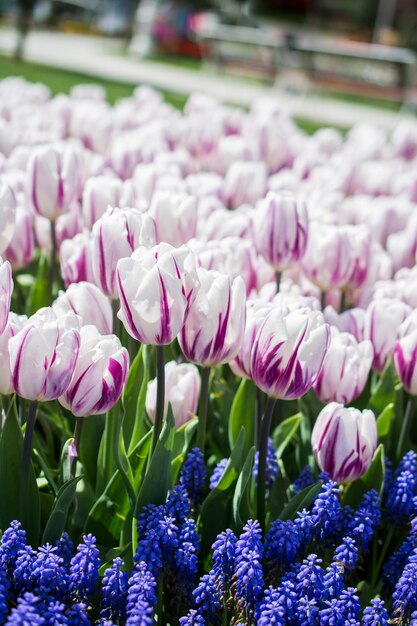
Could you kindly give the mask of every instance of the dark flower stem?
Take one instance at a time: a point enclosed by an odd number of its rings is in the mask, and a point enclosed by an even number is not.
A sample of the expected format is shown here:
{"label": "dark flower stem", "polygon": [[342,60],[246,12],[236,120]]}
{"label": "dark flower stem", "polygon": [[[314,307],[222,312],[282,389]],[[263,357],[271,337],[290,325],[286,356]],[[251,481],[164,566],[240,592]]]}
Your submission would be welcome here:
{"label": "dark flower stem", "polygon": [[197,435],[197,446],[204,454],[205,445],[207,422],[208,402],[209,390],[210,368],[206,367],[201,370],[201,387],[198,417],[199,417]]}
{"label": "dark flower stem", "polygon": [[276,290],[278,294],[280,290],[280,288],[282,274],[280,271],[276,271],[275,273],[276,281]]}
{"label": "dark flower stem", "polygon": [[33,436],[36,419],[37,409],[37,401],[31,401],[29,406],[24,437],[22,461],[22,468],[20,492],[20,520],[24,524],[26,520],[25,512],[27,511],[28,504],[29,482],[29,476],[31,464]]}
{"label": "dark flower stem", "polygon": [[265,531],[265,500],[266,492],[265,488],[266,472],[266,463],[268,440],[270,432],[273,413],[276,401],[274,398],[269,397],[267,403],[262,421],[260,436],[259,447],[258,475],[257,480],[257,515],[263,534]]}
{"label": "dark flower stem", "polygon": [[76,417],[75,427],[74,434],[74,442],[75,448],[77,452],[77,457],[73,458],[71,462],[70,471],[70,478],[74,478],[76,474],[76,469],[77,461],[79,457],[81,436],[83,424],[85,418],[81,417]]}
{"label": "dark flower stem", "polygon": [[153,431],[151,451],[151,456],[153,456],[157,442],[159,438],[162,428],[164,414],[165,396],[165,373],[164,350],[164,345],[156,345],[156,362],[157,384],[156,410],[155,417],[155,421]]}
{"label": "dark flower stem", "polygon": [[58,278],[57,255],[58,249],[56,235],[55,224],[54,220],[50,222],[51,242],[51,246],[50,269],[50,286],[52,298],[54,298],[57,292],[56,289]]}
{"label": "dark flower stem", "polygon": [[117,315],[119,308],[119,302],[118,298],[116,298],[111,301],[112,305],[113,319],[113,334],[114,334],[118,337],[119,337],[120,329],[120,321]]}

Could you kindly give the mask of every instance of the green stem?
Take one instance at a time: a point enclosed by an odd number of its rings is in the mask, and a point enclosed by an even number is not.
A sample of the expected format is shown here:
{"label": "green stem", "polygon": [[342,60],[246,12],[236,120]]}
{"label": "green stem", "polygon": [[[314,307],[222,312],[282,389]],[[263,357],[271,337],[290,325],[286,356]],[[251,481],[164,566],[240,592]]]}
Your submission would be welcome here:
{"label": "green stem", "polygon": [[162,428],[165,404],[165,374],[164,351],[164,345],[156,345],[156,363],[157,381],[156,404],[155,421],[153,430],[150,459],[153,456]]}
{"label": "green stem", "polygon": [[266,473],[266,463],[268,440],[271,427],[272,418],[276,400],[273,398],[269,397],[267,403],[262,423],[259,445],[258,475],[257,480],[257,515],[263,534],[265,531],[265,503],[266,491],[265,487]]}
{"label": "green stem", "polygon": [[20,520],[24,525],[25,521],[25,512],[27,508],[29,487],[29,476],[31,464],[33,435],[36,420],[37,406],[37,401],[31,401],[29,406],[24,437],[22,461],[21,487],[20,490]]}
{"label": "green stem", "polygon": [[281,271],[277,271],[275,272],[276,282],[276,290],[278,294],[280,290],[280,285],[281,281],[282,273]]}
{"label": "green stem", "polygon": [[115,414],[115,410],[112,409],[106,413],[105,420],[106,420],[104,434],[104,462],[102,470],[103,480],[102,490],[104,490],[111,478],[114,472],[116,466],[114,452],[114,442],[116,437],[117,425],[117,420]]}
{"label": "green stem", "polygon": [[320,299],[321,303],[321,308],[323,312],[326,305],[326,293],[325,291],[321,291]]}
{"label": "green stem", "polygon": [[118,317],[117,318],[117,314],[119,310],[119,300],[116,298],[111,300],[113,316],[113,334],[114,334],[119,337],[120,329],[120,321]]}
{"label": "green stem", "polygon": [[76,469],[77,461],[79,457],[80,449],[80,444],[83,424],[85,418],[81,417],[76,417],[76,420],[74,434],[74,444],[77,454],[77,456],[72,459],[70,469],[70,477],[73,478],[76,476]]}
{"label": "green stem", "polygon": [[114,442],[114,457],[115,455],[117,469],[119,470],[123,483],[127,493],[131,509],[132,515],[134,510],[136,502],[136,496],[130,478],[127,473],[122,461],[121,454],[121,433],[124,415],[121,411],[118,416],[117,423],[116,434]]}
{"label": "green stem", "polygon": [[346,306],[346,292],[343,290],[341,293],[340,310],[339,312],[341,313],[345,311],[347,307]]}
{"label": "green stem", "polygon": [[53,299],[57,292],[55,289],[58,276],[57,259],[57,253],[58,249],[56,235],[55,224],[54,220],[50,222],[51,242],[51,246],[50,269],[50,276],[51,294]]}
{"label": "green stem", "polygon": [[206,367],[201,369],[201,386],[199,407],[198,416],[199,417],[197,435],[197,446],[204,454],[206,435],[208,404],[210,371],[210,367]]}
{"label": "green stem", "polygon": [[255,437],[255,446],[257,450],[259,447],[260,438],[262,422],[263,410],[263,394],[262,390],[256,387],[256,414]]}
{"label": "green stem", "polygon": [[388,549],[394,534],[394,527],[391,527],[386,536],[376,567],[372,573],[372,579],[370,587],[372,589],[374,589],[378,580],[380,571],[386,555]]}
{"label": "green stem", "polygon": [[415,402],[414,398],[410,397],[409,396],[404,417],[402,424],[400,433],[397,445],[396,454],[396,458],[399,459],[402,457],[405,442],[408,435],[411,427],[412,419],[414,412],[414,406]]}

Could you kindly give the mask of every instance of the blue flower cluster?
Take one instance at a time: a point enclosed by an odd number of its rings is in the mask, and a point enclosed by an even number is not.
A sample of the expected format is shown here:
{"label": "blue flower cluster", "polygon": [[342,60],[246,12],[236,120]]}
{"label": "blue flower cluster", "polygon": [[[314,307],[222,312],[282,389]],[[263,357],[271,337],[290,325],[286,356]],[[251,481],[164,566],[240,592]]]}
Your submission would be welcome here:
{"label": "blue flower cluster", "polygon": [[[137,546],[133,571],[128,572],[120,556],[100,571],[101,559],[94,535],[86,535],[76,549],[66,533],[53,545],[46,544],[35,550],[28,546],[25,531],[14,521],[2,536],[0,546],[0,624],[19,626],[80,626],[91,624],[102,626],[150,626],[163,617],[164,622],[184,626],[229,623],[253,626],[285,625],[292,626],[360,626],[417,625],[417,454],[408,453],[388,478],[382,500],[374,489],[367,492],[355,508],[343,504],[340,487],[324,476],[317,495],[306,508],[272,521],[264,536],[257,520],[248,520],[239,533],[231,529],[221,532],[213,543],[210,559],[200,557],[200,540],[193,516],[205,486],[204,460],[200,452],[193,449],[184,465],[178,485],[169,493],[165,504],[146,506],[137,519]],[[315,478],[309,471],[305,471],[291,488],[296,494]],[[394,506],[399,508],[404,524],[393,523]]]}

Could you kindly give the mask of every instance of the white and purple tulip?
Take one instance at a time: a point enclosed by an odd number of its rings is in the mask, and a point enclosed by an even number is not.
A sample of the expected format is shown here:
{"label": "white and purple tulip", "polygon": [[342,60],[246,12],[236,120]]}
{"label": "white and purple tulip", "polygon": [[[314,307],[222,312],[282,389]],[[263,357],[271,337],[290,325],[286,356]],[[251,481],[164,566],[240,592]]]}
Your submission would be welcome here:
{"label": "white and purple tulip", "polygon": [[32,214],[23,205],[18,205],[16,212],[16,226],[15,230],[4,255],[11,265],[14,270],[19,270],[29,264],[33,257],[34,249],[34,238]]}
{"label": "white and purple tulip", "polygon": [[79,320],[74,314],[68,314],[64,317],[56,315],[51,308],[47,307],[37,311],[9,341],[9,348],[11,375],[13,388],[17,395],[29,400],[55,400],[64,393],[71,381],[78,354],[80,342],[80,335],[78,330]]}
{"label": "white and purple tulip", "polygon": [[180,193],[172,193],[168,191],[157,190],[153,195],[149,210],[149,214],[153,217],[156,225],[156,234],[158,243],[165,242],[176,247],[185,244],[196,235],[197,221],[197,198],[188,194]]}
{"label": "white and purple tulip", "polygon": [[275,307],[268,314],[258,329],[253,346],[251,365],[252,377],[257,386],[269,396],[273,398],[290,399],[297,399],[304,395],[314,385],[322,365],[330,340],[330,328],[325,322],[321,312],[300,309],[289,312],[285,309]]}
{"label": "white and purple tulip", "polygon": [[320,371],[314,386],[315,393],[322,402],[326,403],[334,401],[347,404],[359,397],[365,386],[373,363],[373,351],[372,342],[365,340],[359,343],[351,333],[341,333],[333,326],[331,334],[331,340]]}
{"label": "white and purple tulip", "polygon": [[198,269],[198,276],[200,283],[200,288],[187,316],[179,337],[180,346],[187,359],[192,362],[205,367],[227,363],[235,357],[240,349],[244,338],[246,311],[246,292],[243,280],[239,277],[232,280],[227,275],[212,271]]}
{"label": "white and purple tulip", "polygon": [[79,157],[71,147],[63,147],[43,146],[33,151],[28,164],[27,193],[36,214],[54,221],[60,215],[68,211],[72,202],[77,199],[80,187],[81,175]]}
{"label": "white and purple tulip", "polygon": [[156,240],[155,223],[151,217],[133,208],[115,208],[109,207],[105,214],[96,222],[93,228],[93,270],[96,283],[106,295],[113,299],[117,298],[116,269],[119,260],[128,257],[140,246],[149,248],[155,244]]}
{"label": "white and purple tulip", "polygon": [[368,410],[361,411],[352,407],[347,408],[333,401],[321,411],[314,426],[311,439],[313,453],[321,470],[328,473],[336,483],[351,482],[359,478],[366,472],[370,465],[377,446],[377,431],[375,415],[372,411]]}
{"label": "white and purple tulip", "polygon": [[77,283],[83,281],[94,282],[94,278],[92,262],[92,249],[93,243],[90,231],[84,231],[73,238],[64,240],[60,247],[60,262],[61,274],[66,287],[73,283]]}
{"label": "white and purple tulip", "polygon": [[0,256],[0,335],[4,330],[7,323],[10,310],[11,297],[13,289],[12,269],[10,263],[7,261],[3,261]]}
{"label": "white and purple tulip", "polygon": [[397,339],[400,333],[400,326],[411,313],[411,308],[406,304],[400,300],[385,298],[380,298],[371,302],[366,312],[364,334],[365,338],[371,340],[374,350],[373,369],[378,373],[382,372],[388,360],[391,356]]}
{"label": "white and purple tulip", "polygon": [[130,335],[142,343],[154,345],[166,345],[171,343],[182,329],[186,315],[198,291],[199,287],[194,255],[190,249],[185,246],[174,248],[168,244],[160,244],[149,250],[142,245],[128,258],[121,259],[117,266],[117,279],[120,304],[119,318]]}
{"label": "white and purple tulip", "polygon": [[393,352],[393,361],[396,372],[407,392],[414,396],[417,395],[417,328],[403,337],[397,340]]}
{"label": "white and purple tulip", "polygon": [[275,270],[281,272],[293,262],[299,260],[304,254],[306,249],[308,236],[308,216],[304,202],[300,200],[291,192],[274,192],[270,191],[264,200],[259,201],[253,223],[255,244],[258,251]]}
{"label": "white and purple tulip", "polygon": [[12,377],[10,365],[9,350],[9,339],[21,330],[27,319],[25,316],[19,316],[10,312],[7,324],[4,330],[0,335],[0,360],[1,364],[0,371],[0,395],[7,395],[14,392],[12,381]]}
{"label": "white and purple tulip", "polygon": [[268,313],[274,308],[272,303],[266,302],[259,300],[248,300],[246,306],[246,321],[243,341],[240,349],[237,355],[229,364],[234,374],[243,378],[251,379],[251,363],[253,347],[256,335],[259,328],[264,321]]}
{"label": "white and purple tulip", "polygon": [[[168,409],[168,403],[171,404],[175,424],[177,428],[189,421],[196,414],[201,386],[201,379],[198,369],[195,365],[188,363],[179,364],[174,361],[170,361],[165,366],[165,395],[164,418],[165,420]],[[157,383],[157,379],[154,379],[148,383],[146,398],[146,411],[152,423],[155,423]]]}
{"label": "white and purple tulip", "polygon": [[112,333],[113,323],[113,314],[111,304],[109,300],[97,286],[91,283],[82,281],[70,285],[65,292],[61,292],[59,296],[51,306],[57,315],[64,315],[69,312],[73,312],[81,318],[83,325],[92,325],[96,326],[100,333],[106,335]]}
{"label": "white and purple tulip", "polygon": [[12,189],[8,184],[0,182],[0,254],[3,254],[12,239],[15,229],[16,209],[16,200],[15,195]]}
{"label": "white and purple tulip", "polygon": [[114,335],[101,335],[95,326],[82,326],[80,333],[80,348],[70,384],[62,395],[58,398],[60,403],[67,408],[77,417],[86,417],[90,415],[105,413],[111,409],[121,396],[126,381],[129,365],[129,358],[127,350],[122,346],[118,338]]}

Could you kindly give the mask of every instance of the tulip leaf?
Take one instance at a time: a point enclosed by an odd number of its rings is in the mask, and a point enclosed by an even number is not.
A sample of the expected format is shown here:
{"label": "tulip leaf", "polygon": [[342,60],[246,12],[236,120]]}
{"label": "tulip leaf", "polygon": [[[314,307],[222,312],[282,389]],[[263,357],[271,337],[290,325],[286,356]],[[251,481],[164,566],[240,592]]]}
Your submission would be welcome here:
{"label": "tulip leaf", "polygon": [[234,486],[237,480],[243,464],[245,444],[245,430],[242,428],[223,473],[218,484],[209,494],[204,501],[202,505],[198,522],[201,538],[202,536],[201,553],[203,557],[207,555],[216,536],[230,525],[232,512],[232,505],[234,490]]}
{"label": "tulip leaf", "polygon": [[114,559],[118,557],[120,558],[124,558],[128,551],[131,546],[132,545],[128,544],[120,547],[116,547],[111,549],[105,554],[104,561],[101,566],[99,570],[99,577],[103,577],[107,568],[111,567]]}
{"label": "tulip leaf", "polygon": [[378,438],[382,438],[385,437],[389,434],[390,430],[391,423],[394,417],[394,403],[389,403],[379,415],[376,422],[377,428]]}
{"label": "tulip leaf", "polygon": [[[128,495],[124,487],[123,479],[119,470],[117,470],[107,486],[104,492],[98,499],[90,510],[86,524],[86,531],[95,534],[99,542],[104,545],[112,545],[117,540],[129,514],[130,509]],[[149,432],[142,439],[128,456],[133,478],[133,489],[137,494],[142,478],[143,470],[148,456],[151,443],[151,432]]]}
{"label": "tulip leaf", "polygon": [[172,454],[175,434],[175,424],[170,404],[169,407],[167,417],[156,446],[146,474],[141,485],[138,496],[135,509],[134,516],[137,517],[145,506],[152,503],[157,505],[165,503],[168,490],[170,486],[170,474]]}
{"label": "tulip leaf", "polygon": [[123,423],[123,432],[126,446],[129,446],[134,428],[136,415],[136,409],[138,397],[138,390],[143,379],[144,375],[144,371],[143,354],[145,346],[143,344],[139,350],[130,366],[124,390],[122,396],[122,404],[124,409],[125,415]]}
{"label": "tulip leaf", "polygon": [[390,360],[386,366],[381,376],[376,384],[372,386],[371,390],[370,407],[376,414],[380,414],[388,404],[395,403],[396,391],[395,387],[396,379],[395,372]]}
{"label": "tulip leaf", "polygon": [[347,489],[343,498],[343,505],[347,505],[357,508],[365,493],[372,489],[376,490],[380,496],[382,496],[384,484],[385,472],[385,460],[384,447],[381,443],[375,453],[370,466],[365,474],[357,480],[351,483]]}
{"label": "tulip leaf", "polygon": [[280,472],[273,484],[269,496],[269,507],[270,521],[277,519],[288,501],[288,494],[291,483],[287,476],[281,462]]}
{"label": "tulip leaf", "polygon": [[299,493],[295,494],[284,508],[279,516],[280,520],[290,520],[295,518],[297,513],[305,508],[308,508],[316,498],[320,491],[323,483],[320,481],[300,491]]}
{"label": "tulip leaf", "polygon": [[18,519],[22,522],[27,534],[29,542],[34,546],[38,543],[40,528],[40,501],[38,488],[32,463],[30,463],[28,492],[28,496],[22,518],[20,507],[21,475],[22,471],[23,436],[14,410],[9,410],[4,423],[0,443],[0,503],[0,526],[3,530],[7,528],[12,520]]}
{"label": "tulip leaf", "polygon": [[236,487],[234,493],[232,506],[233,512],[233,517],[236,529],[240,532],[244,525],[252,516],[250,504],[250,491],[252,474],[255,455],[255,449],[253,446],[249,451],[249,452],[237,481]]}
{"label": "tulip leaf", "polygon": [[284,420],[283,422],[276,427],[273,433],[272,438],[277,458],[281,458],[283,453],[296,434],[300,427],[302,417],[301,413],[297,413],[297,414]]}
{"label": "tulip leaf", "polygon": [[69,510],[75,495],[78,482],[81,480],[82,476],[78,476],[66,482],[60,489],[56,497],[51,514],[50,515],[45,528],[42,539],[42,544],[48,543],[53,544],[61,537],[64,531]]}
{"label": "tulip leaf", "polygon": [[254,442],[256,419],[256,388],[252,380],[247,379],[243,379],[240,384],[233,400],[230,412],[229,425],[229,440],[230,448],[232,450],[239,436],[242,426],[246,431],[246,455]]}
{"label": "tulip leaf", "polygon": [[[125,439],[129,454],[132,451],[145,434],[145,425],[146,411],[145,406],[146,396],[149,379],[150,366],[148,346],[144,345],[140,349],[142,366],[138,371],[141,377],[141,384],[134,411],[131,415],[134,415],[134,421],[130,439],[129,442],[127,436]],[[123,427],[124,433],[126,433],[125,426]]]}
{"label": "tulip leaf", "polygon": [[174,486],[177,482],[177,478],[181,467],[184,461],[198,424],[197,418],[194,418],[180,427],[175,434],[172,457],[173,455],[173,460],[171,464],[171,482]]}
{"label": "tulip leaf", "polygon": [[44,253],[40,254],[38,268],[36,279],[31,286],[27,303],[27,312],[29,316],[32,315],[41,308],[50,305],[52,301],[52,284],[50,278],[50,266],[47,255]]}
{"label": "tulip leaf", "polygon": [[82,432],[79,455],[83,466],[83,474],[86,480],[88,480],[92,488],[95,490],[96,486],[98,468],[97,463],[98,456],[105,425],[105,419],[104,415],[93,415],[85,418],[82,428]]}

